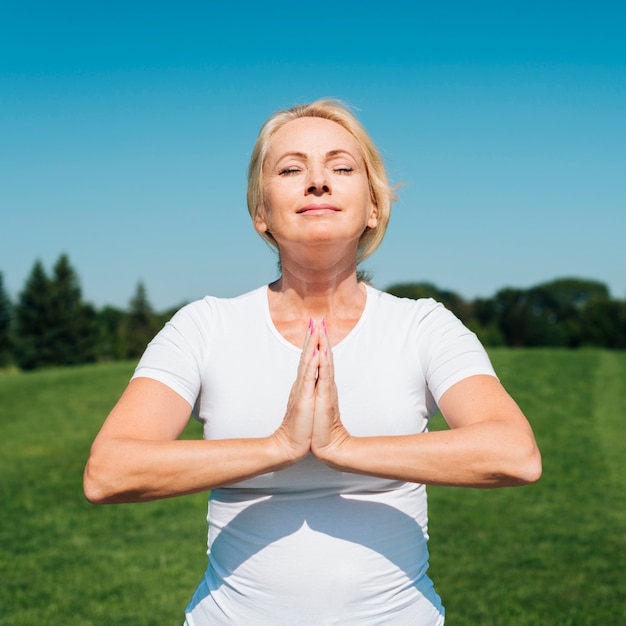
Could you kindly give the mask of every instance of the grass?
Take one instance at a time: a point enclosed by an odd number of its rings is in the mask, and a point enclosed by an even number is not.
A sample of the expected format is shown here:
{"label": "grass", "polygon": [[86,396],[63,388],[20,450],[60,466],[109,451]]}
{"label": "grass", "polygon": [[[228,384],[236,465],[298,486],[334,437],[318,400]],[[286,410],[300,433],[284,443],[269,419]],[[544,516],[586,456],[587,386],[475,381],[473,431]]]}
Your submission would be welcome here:
{"label": "grass", "polygon": [[[0,377],[0,504],[2,511],[0,526],[0,625],[39,625],[150,625],[183,624],[183,610],[205,567],[206,529],[202,521],[206,511],[206,496],[200,495],[139,505],[96,507],[86,502],[82,494],[82,472],[92,439],[132,373],[132,366],[127,363],[63,369]],[[187,436],[200,436],[199,427],[191,423]]]}
{"label": "grass", "polygon": [[623,576],[626,569],[626,499],[624,418],[626,414],[626,354],[605,351],[499,350],[490,353],[501,379],[531,420],[543,455],[544,474],[540,482],[529,487],[491,491],[429,488],[431,532],[431,573],[447,608],[447,623],[454,625],[626,625],[626,601]]}
{"label": "grass", "polygon": [[[623,577],[626,570],[626,441],[624,437],[626,353],[599,351],[515,350],[500,349],[491,353],[500,377],[531,419],[543,453],[545,474],[537,486],[489,491],[430,487],[431,529],[431,574],[447,608],[447,625],[617,625],[626,623],[626,602]],[[114,364],[58,369],[26,374],[10,372],[0,378],[0,626],[41,625],[181,625],[185,606],[206,565],[205,493],[148,504],[95,507],[85,502],[80,481],[90,442],[133,371],[131,363]],[[199,427],[192,422],[184,436],[199,437]]]}

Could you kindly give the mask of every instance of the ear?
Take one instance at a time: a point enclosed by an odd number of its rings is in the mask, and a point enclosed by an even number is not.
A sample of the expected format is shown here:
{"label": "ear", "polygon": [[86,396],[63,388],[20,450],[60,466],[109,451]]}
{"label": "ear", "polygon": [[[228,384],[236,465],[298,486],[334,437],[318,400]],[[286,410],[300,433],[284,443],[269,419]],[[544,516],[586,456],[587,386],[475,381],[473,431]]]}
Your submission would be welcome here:
{"label": "ear", "polygon": [[266,220],[265,213],[265,208],[262,206],[257,209],[257,211],[254,220],[254,228],[259,234],[263,234],[269,231],[269,228]]}
{"label": "ear", "polygon": [[367,226],[371,229],[375,229],[378,224],[378,209],[377,205],[373,204],[372,203],[372,208],[367,222]]}

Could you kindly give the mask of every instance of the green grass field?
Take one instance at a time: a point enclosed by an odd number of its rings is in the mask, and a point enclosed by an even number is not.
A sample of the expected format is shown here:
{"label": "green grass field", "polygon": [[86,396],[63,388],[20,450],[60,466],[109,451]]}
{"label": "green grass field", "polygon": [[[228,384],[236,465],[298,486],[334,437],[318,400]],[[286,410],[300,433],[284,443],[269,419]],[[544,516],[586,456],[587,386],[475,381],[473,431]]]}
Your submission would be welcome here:
{"label": "green grass field", "polygon": [[[545,474],[539,483],[526,488],[486,491],[431,487],[431,574],[447,608],[447,625],[626,625],[626,478],[625,474],[626,354],[603,351],[503,350],[490,351],[500,377],[531,419],[543,454]],[[0,376],[0,626],[182,625],[184,608],[205,567],[206,496],[202,494],[149,504],[96,507],[85,502],[81,490],[82,470],[94,435],[131,374],[132,364],[121,363]],[[199,437],[199,427],[192,423],[184,436]]]}

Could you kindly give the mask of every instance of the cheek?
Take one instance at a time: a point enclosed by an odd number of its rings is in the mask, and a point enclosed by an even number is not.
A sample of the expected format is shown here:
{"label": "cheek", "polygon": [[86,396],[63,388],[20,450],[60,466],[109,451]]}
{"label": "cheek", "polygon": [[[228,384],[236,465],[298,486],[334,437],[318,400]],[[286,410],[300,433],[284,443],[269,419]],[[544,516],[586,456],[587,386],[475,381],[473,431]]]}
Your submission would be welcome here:
{"label": "cheek", "polygon": [[299,196],[298,191],[293,184],[289,184],[289,181],[276,181],[266,185],[263,196],[263,204],[267,219],[277,219],[281,213],[288,212],[290,208],[296,203]]}
{"label": "cheek", "polygon": [[283,192],[278,187],[275,183],[268,183],[264,188],[262,197],[263,201],[263,205],[267,213],[276,205]]}

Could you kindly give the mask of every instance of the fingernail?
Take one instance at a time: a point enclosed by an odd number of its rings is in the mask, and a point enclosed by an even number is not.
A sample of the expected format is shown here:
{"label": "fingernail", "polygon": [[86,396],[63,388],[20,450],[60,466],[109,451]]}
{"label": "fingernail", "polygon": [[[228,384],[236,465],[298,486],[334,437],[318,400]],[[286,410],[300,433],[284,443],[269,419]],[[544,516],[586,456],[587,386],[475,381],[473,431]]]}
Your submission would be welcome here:
{"label": "fingernail", "polygon": [[325,333],[327,333],[327,328],[325,320],[325,318],[323,318],[322,321],[322,325]]}
{"label": "fingernail", "polygon": [[311,317],[309,320],[309,326],[310,334],[313,334],[314,330],[314,323]]}
{"label": "fingernail", "polygon": [[316,356],[318,351],[317,350],[315,347],[313,351],[313,356]]}

